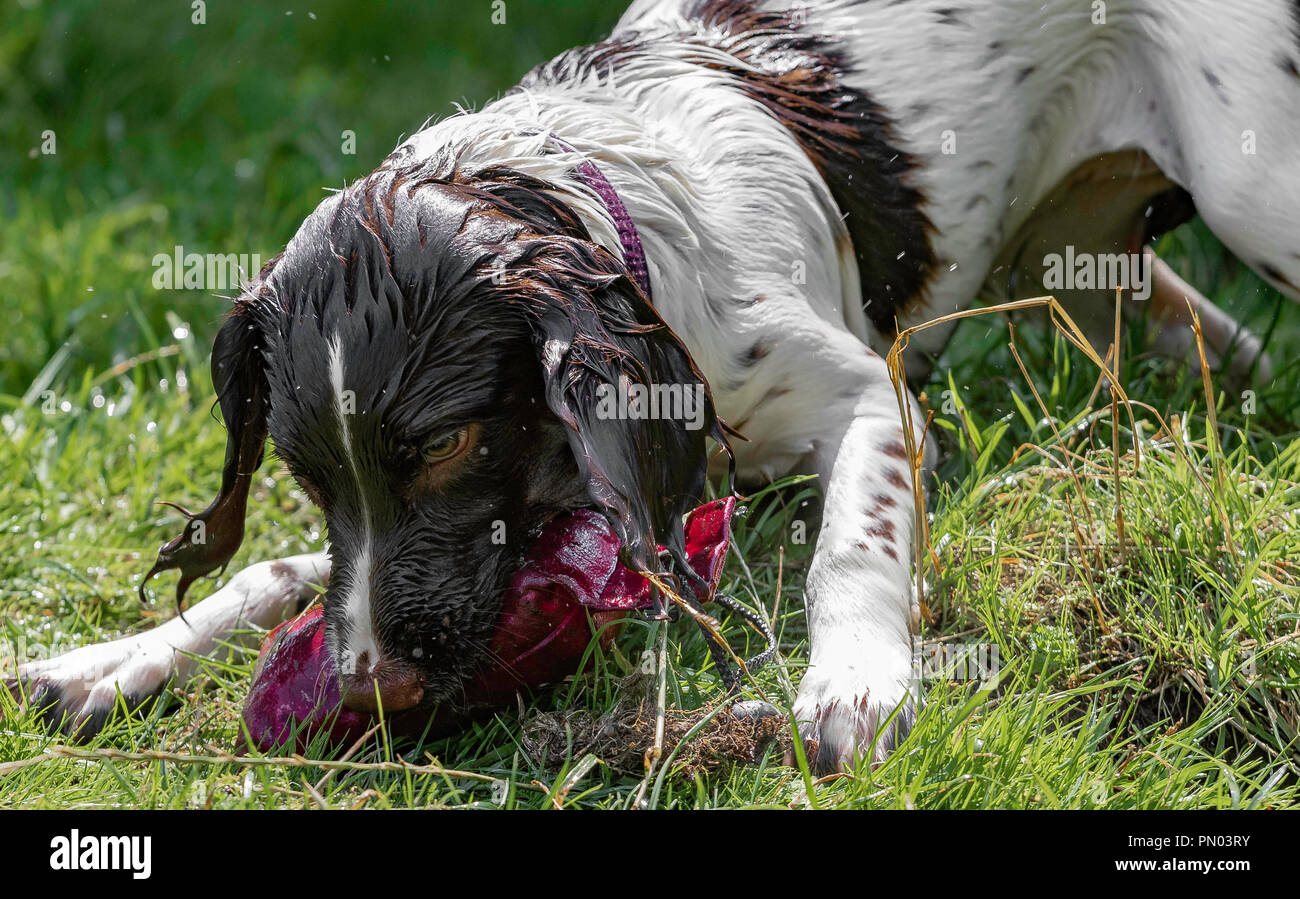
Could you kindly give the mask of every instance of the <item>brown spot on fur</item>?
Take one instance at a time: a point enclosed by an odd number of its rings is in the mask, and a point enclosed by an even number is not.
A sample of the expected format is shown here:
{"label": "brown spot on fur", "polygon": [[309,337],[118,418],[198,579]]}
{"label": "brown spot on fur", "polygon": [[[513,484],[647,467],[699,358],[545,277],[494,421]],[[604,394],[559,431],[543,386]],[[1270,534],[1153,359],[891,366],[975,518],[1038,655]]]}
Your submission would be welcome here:
{"label": "brown spot on fur", "polygon": [[885,478],[890,485],[903,489],[910,489],[910,485],[906,478],[896,469],[887,469],[885,473]]}
{"label": "brown spot on fur", "polygon": [[886,544],[881,547],[885,554],[893,560],[898,562],[899,558],[898,555],[891,545]]}
{"label": "brown spot on fur", "polygon": [[884,494],[876,494],[871,498],[877,507],[890,508],[896,505],[896,501],[892,496]]}
{"label": "brown spot on fur", "polygon": [[864,532],[867,536],[878,537],[891,541],[895,539],[895,527],[893,522],[888,519],[879,519],[873,524],[865,528]]}
{"label": "brown spot on fur", "polygon": [[381,202],[387,222],[390,228],[393,227],[396,212],[395,205],[395,196],[397,191],[400,186],[401,176],[399,175],[394,181],[392,187],[381,196]]}
{"label": "brown spot on fur", "polygon": [[[696,0],[681,11],[687,28],[661,51],[653,39],[622,38],[571,51],[532,71],[521,84],[521,88],[568,82],[593,74],[605,77],[630,57],[686,59],[702,67],[728,73],[740,88],[786,127],[824,179],[842,215],[857,259],[865,314],[883,335],[895,334],[897,316],[918,300],[936,265],[922,193],[910,181],[917,161],[896,145],[892,119],[867,95],[844,84],[853,68],[837,37],[805,30],[798,10],[759,10],[753,0]],[[678,48],[702,44],[735,58],[734,64],[715,54],[693,55]]]}
{"label": "brown spot on fur", "polygon": [[775,343],[764,340],[760,340],[755,342],[740,360],[743,365],[750,366],[769,355]]}
{"label": "brown spot on fur", "polygon": [[887,455],[904,461],[908,460],[908,455],[905,447],[900,442],[894,441],[883,446],[882,451]]}

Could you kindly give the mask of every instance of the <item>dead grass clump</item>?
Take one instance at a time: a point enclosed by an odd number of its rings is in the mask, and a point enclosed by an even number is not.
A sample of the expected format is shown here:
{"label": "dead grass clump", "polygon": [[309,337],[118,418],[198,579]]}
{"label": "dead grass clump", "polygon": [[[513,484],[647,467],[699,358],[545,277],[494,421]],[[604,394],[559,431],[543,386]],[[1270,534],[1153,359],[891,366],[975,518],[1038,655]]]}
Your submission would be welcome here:
{"label": "dead grass clump", "polygon": [[[656,702],[644,679],[634,676],[619,687],[619,700],[613,709],[601,715],[582,708],[539,713],[524,722],[522,736],[524,748],[538,763],[593,754],[618,773],[638,775],[644,772],[646,753],[654,746],[656,733]],[[756,764],[770,744],[776,743],[782,754],[791,741],[785,717],[737,718],[724,709],[691,733],[701,722],[718,708],[716,703],[694,711],[666,709],[664,719],[664,759],[670,759],[670,774],[687,780],[728,769],[737,764]]]}

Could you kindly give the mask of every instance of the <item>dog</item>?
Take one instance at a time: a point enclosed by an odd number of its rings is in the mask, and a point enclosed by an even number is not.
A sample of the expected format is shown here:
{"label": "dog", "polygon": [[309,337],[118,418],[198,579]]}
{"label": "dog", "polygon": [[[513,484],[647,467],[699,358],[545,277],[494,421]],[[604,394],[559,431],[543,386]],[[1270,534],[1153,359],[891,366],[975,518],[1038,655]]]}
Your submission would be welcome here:
{"label": "dog", "polygon": [[[913,724],[921,698],[912,673],[914,492],[905,420],[883,357],[901,329],[984,302],[1054,294],[1101,350],[1108,344],[1116,285],[1130,290],[1128,308],[1170,358],[1187,359],[1198,314],[1214,364],[1241,378],[1269,376],[1261,345],[1150,252],[1151,239],[1198,213],[1225,245],[1284,295],[1300,300],[1300,7],[1290,0],[1225,5],[1207,0],[842,0],[793,6],[747,0],[637,0],[605,41],[561,54],[487,107],[430,124],[400,145],[373,173],[324,200],[238,297],[212,348],[212,374],[229,435],[219,497],[160,552],[157,570],[180,568],[179,597],[195,578],[223,567],[241,542],[248,489],[267,442],[328,523],[329,551],[254,564],[178,618],[152,631],[21,667],[17,676],[29,698],[83,736],[99,730],[120,695],[133,706],[188,675],[235,628],[276,624],[323,585],[328,638],[350,707],[393,711],[450,701],[483,664],[504,586],[542,525],[575,507],[602,511],[637,567],[680,563],[682,518],[729,460],[742,484],[812,472],[824,489],[821,527],[804,587],[811,651],[793,711],[821,772],[885,758]],[[695,416],[600,417],[600,393],[618,385],[674,385],[701,400]],[[912,336],[907,371],[921,376],[953,330],[948,324]],[[911,396],[912,446],[923,446],[920,409]]]}

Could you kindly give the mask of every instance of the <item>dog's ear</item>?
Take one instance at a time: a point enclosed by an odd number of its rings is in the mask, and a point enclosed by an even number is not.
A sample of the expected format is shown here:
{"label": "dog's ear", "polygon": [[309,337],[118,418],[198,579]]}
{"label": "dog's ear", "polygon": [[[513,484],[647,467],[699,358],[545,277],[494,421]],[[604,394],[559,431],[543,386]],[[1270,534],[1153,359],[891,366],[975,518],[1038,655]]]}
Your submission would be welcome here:
{"label": "dog's ear", "polygon": [[[639,569],[658,571],[657,544],[663,544],[677,560],[685,560],[682,518],[703,496],[707,473],[706,438],[712,437],[730,454],[725,427],[716,416],[710,389],[682,343],[626,275],[600,279],[588,289],[571,290],[579,278],[569,281],[569,289],[530,297],[536,314],[531,329],[543,376],[548,407],[566,425],[568,440],[592,499],[597,503],[622,541],[625,562]],[[658,408],[650,399],[651,391],[659,391]]]}
{"label": "dog's ear", "polygon": [[140,596],[145,599],[144,586],[155,574],[174,568],[181,570],[176,593],[178,608],[188,587],[196,579],[226,565],[242,541],[247,498],[253,475],[262,462],[267,431],[268,391],[261,348],[261,332],[253,320],[256,306],[248,302],[238,305],[216,335],[211,358],[211,373],[228,434],[220,493],[206,509],[196,515],[168,502],[188,518],[182,533],[161,547],[156,562],[140,584]]}

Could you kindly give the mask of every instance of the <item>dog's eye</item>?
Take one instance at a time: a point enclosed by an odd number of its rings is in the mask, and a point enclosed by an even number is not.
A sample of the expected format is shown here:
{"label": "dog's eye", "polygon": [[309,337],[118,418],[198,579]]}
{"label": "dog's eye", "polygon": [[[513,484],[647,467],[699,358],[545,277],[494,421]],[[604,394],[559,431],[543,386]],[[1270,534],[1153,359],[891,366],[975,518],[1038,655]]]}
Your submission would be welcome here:
{"label": "dog's eye", "polygon": [[468,447],[470,440],[470,432],[468,427],[440,436],[426,443],[421,451],[422,458],[428,464],[436,464],[445,462],[458,456]]}

